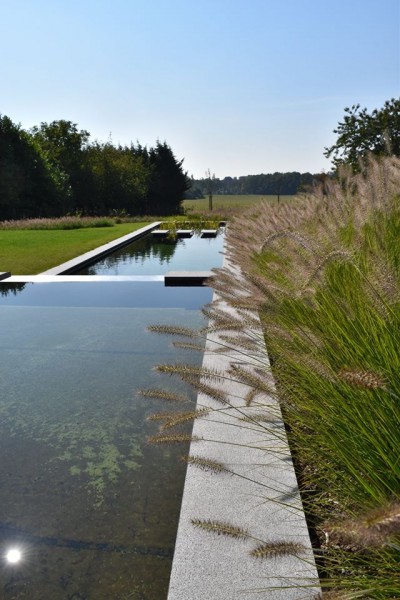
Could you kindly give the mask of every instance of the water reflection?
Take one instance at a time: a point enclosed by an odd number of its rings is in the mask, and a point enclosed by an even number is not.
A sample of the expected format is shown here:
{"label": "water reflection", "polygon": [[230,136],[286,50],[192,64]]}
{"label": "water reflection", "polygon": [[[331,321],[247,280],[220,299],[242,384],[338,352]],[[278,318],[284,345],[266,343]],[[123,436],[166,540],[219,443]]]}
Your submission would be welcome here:
{"label": "water reflection", "polygon": [[100,264],[92,265],[78,271],[79,274],[86,275],[110,274],[117,275],[122,271],[125,273],[127,267],[135,267],[141,269],[145,263],[148,264],[148,261],[154,261],[162,267],[169,265],[175,253],[176,248],[184,240],[176,240],[174,243],[161,241],[154,242],[151,236],[146,236],[118,250],[117,250],[100,261]]}
{"label": "water reflection", "polygon": [[172,243],[153,238],[151,234],[143,237],[115,251],[111,254],[99,260],[94,264],[78,270],[73,274],[86,275],[153,275],[164,274],[170,270],[183,270],[202,271],[221,266],[222,262],[223,237],[222,233],[215,238],[201,238],[198,232],[193,237],[189,238],[178,239]]}
{"label": "water reflection", "polygon": [[15,283],[9,284],[1,282],[0,287],[0,296],[5,296],[12,295],[16,296],[22,291],[25,289],[26,285],[25,283]]}

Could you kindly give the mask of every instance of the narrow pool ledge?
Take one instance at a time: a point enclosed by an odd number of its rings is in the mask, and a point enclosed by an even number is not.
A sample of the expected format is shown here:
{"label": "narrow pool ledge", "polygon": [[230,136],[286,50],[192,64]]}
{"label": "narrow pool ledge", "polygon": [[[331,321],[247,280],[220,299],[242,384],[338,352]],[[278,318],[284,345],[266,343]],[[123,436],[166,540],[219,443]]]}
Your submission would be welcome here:
{"label": "narrow pool ledge", "polygon": [[[228,396],[229,406],[218,404],[202,394],[198,395],[197,408],[205,406],[220,410],[194,422],[193,435],[204,439],[191,444],[190,454],[223,462],[234,474],[205,472],[192,465],[188,466],[170,583],[168,600],[229,600],[250,599],[287,600],[315,598],[320,591],[312,549],[279,404],[269,396],[257,397],[251,407],[245,407],[243,399],[249,388],[237,382],[226,380],[221,387]],[[254,540],[238,540],[207,532],[193,526],[191,519],[220,521],[244,528],[254,537],[265,542],[295,542],[304,545],[304,551],[296,556],[282,556],[266,559],[256,559],[248,553],[262,542]],[[220,346],[217,334],[207,338],[203,367],[227,371],[232,363],[244,363],[241,352],[213,353],[213,349]],[[261,411],[270,415],[270,422],[261,426],[241,420],[245,417],[257,415]],[[267,369],[270,363],[264,346],[260,358]]]}
{"label": "narrow pool ledge", "polygon": [[77,268],[82,268],[103,256],[118,248],[128,244],[136,239],[141,237],[159,226],[162,222],[155,222],[131,233],[116,239],[93,250],[85,253],[77,257],[48,270],[44,271],[39,275],[66,275],[74,272]]}

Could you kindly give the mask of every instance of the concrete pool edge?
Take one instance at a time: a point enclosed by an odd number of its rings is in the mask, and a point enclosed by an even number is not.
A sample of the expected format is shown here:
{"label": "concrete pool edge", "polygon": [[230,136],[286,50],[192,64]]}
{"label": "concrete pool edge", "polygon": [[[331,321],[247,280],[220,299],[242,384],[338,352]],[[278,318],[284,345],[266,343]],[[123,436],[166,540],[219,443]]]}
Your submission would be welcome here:
{"label": "concrete pool edge", "polygon": [[160,225],[162,222],[157,221],[116,239],[63,263],[41,273],[38,275],[65,275],[85,266],[119,248],[130,243],[135,240],[145,235]]}
{"label": "concrete pool edge", "polygon": [[[229,407],[225,410],[214,401],[198,393],[197,408],[206,406],[219,411],[194,422],[193,436],[198,436],[202,441],[192,441],[190,454],[221,461],[240,477],[226,473],[215,474],[188,465],[170,582],[168,600],[237,600],[250,597],[267,597],[272,600],[314,599],[320,591],[312,547],[279,405],[273,398],[264,398],[277,418],[275,425],[278,437],[270,432],[253,430],[242,423],[238,430],[238,417],[248,414],[254,415],[254,409],[243,406],[244,385],[230,379],[223,387],[229,398]],[[222,522],[245,528],[255,537],[264,541],[301,543],[305,550],[299,556],[289,555],[262,560],[251,557],[248,553],[258,545],[254,540],[237,540],[220,535],[214,535],[193,526],[192,519]],[[242,362],[244,356],[234,351],[214,354],[213,350],[220,345],[217,333],[207,337],[203,367],[226,372],[232,363]],[[265,365],[269,365],[267,352],[264,345]],[[268,449],[259,449],[264,444]]]}

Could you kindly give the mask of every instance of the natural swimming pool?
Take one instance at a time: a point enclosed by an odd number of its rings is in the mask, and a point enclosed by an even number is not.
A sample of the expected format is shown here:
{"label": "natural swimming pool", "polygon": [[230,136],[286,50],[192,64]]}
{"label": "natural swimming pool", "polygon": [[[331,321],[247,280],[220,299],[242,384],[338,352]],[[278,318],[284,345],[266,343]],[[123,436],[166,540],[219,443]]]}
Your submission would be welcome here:
{"label": "natural swimming pool", "polygon": [[168,271],[204,271],[221,266],[223,245],[224,241],[223,228],[218,228],[216,237],[201,237],[200,231],[196,231],[191,238],[179,238],[172,242],[168,242],[153,238],[152,232],[116,250],[105,257],[86,267],[74,270],[74,274],[83,275],[157,275],[164,274]]}
{"label": "natural swimming pool", "polygon": [[[145,420],[152,413],[171,409],[159,401],[137,396],[136,391],[141,388],[165,387],[187,393],[193,403],[193,394],[184,384],[163,378],[151,368],[157,363],[187,360],[183,351],[170,346],[170,339],[149,333],[145,327],[151,323],[178,324],[195,328],[204,324],[200,307],[211,300],[211,290],[207,288],[166,288],[161,281],[99,281],[94,278],[92,282],[0,283],[1,436],[0,541],[3,557],[10,547],[21,548],[23,559],[17,564],[1,563],[1,587],[3,600],[75,600],[130,599],[161,600],[166,597],[185,471],[178,459],[186,450],[181,447],[154,447],[146,443],[146,436],[156,432],[155,424]],[[202,357],[197,354],[190,361],[200,363]]]}

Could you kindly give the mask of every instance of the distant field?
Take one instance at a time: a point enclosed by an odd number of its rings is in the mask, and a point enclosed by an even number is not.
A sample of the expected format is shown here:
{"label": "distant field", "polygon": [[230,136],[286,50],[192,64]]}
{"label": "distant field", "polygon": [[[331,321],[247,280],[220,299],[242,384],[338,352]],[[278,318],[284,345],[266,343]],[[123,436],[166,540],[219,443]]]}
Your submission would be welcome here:
{"label": "distant field", "polygon": [[[267,201],[273,203],[277,202],[277,195],[213,195],[213,210],[218,210],[230,208],[236,209],[249,206],[250,205],[262,201]],[[190,212],[203,211],[208,211],[208,196],[202,199],[188,200],[184,200],[183,205],[186,211]],[[280,196],[280,202],[291,202],[296,196]]]}

